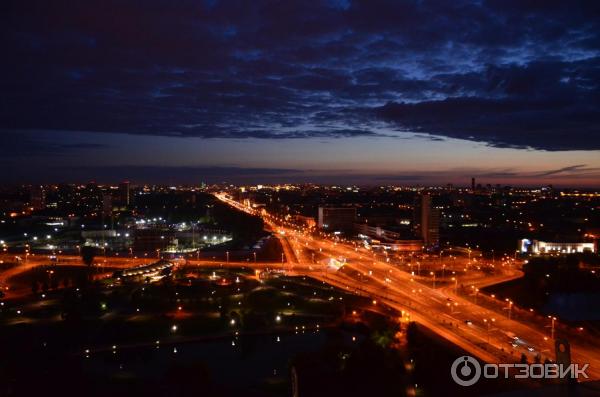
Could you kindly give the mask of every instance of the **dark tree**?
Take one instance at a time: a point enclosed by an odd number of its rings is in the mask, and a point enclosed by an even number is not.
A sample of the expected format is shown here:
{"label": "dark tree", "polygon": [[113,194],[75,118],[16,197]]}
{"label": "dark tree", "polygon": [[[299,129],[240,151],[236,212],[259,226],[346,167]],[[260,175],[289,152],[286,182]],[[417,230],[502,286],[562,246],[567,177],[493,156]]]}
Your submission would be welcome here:
{"label": "dark tree", "polygon": [[88,268],[88,280],[91,280],[91,271],[93,262],[96,255],[96,248],[91,246],[85,246],[81,247],[81,256],[84,263]]}
{"label": "dark tree", "polygon": [[96,251],[95,247],[89,246],[83,246],[81,249],[81,256],[83,261],[88,267],[92,265],[95,257],[96,255]]}
{"label": "dark tree", "polygon": [[410,322],[407,327],[406,330],[406,334],[407,342],[412,346],[417,344],[418,340],[418,333],[417,326],[415,322]]}
{"label": "dark tree", "polygon": [[59,279],[56,277],[52,278],[51,277],[50,284],[50,288],[54,290],[58,289],[59,287]]}
{"label": "dark tree", "polygon": [[527,364],[528,363],[526,355],[523,353],[521,354],[520,363],[525,364]]}

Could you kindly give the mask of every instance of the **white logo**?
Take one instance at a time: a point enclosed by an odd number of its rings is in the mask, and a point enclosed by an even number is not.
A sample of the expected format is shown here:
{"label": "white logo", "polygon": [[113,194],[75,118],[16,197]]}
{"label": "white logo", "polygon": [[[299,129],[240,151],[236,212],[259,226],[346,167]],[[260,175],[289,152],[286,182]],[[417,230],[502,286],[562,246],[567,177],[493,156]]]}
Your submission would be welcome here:
{"label": "white logo", "polygon": [[461,356],[454,361],[451,367],[451,375],[456,384],[463,386],[470,386],[475,384],[482,376],[487,379],[506,378],[513,377],[517,379],[527,378],[540,379],[570,379],[588,378],[586,371],[590,364],[572,364],[566,365],[549,363],[543,364],[539,363],[533,364],[520,363],[514,364],[500,364],[488,363],[481,366],[477,360],[470,356]]}
{"label": "white logo", "polygon": [[462,386],[470,386],[476,383],[479,379],[481,375],[481,367],[478,361],[474,358],[470,356],[463,356],[456,359],[453,363],[451,367],[451,375],[454,381],[458,384]]}

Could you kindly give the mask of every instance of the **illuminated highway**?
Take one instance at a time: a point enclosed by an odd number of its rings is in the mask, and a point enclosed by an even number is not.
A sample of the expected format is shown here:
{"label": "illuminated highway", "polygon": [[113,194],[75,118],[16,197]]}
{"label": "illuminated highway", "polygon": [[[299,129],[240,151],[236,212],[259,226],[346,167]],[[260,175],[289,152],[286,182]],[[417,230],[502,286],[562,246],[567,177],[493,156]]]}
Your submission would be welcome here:
{"label": "illuminated highway", "polygon": [[[522,353],[526,355],[531,363],[538,354],[543,358],[554,359],[554,343],[549,336],[548,324],[529,324],[509,318],[513,303],[508,302],[503,314],[478,305],[472,301],[454,293],[452,286],[436,289],[416,280],[414,276],[377,257],[369,251],[347,244],[316,237],[290,224],[263,213],[263,219],[276,233],[280,239],[290,270],[298,271],[310,264],[312,277],[346,290],[373,298],[374,304],[383,303],[402,311],[404,320],[413,320],[423,324],[438,334],[472,354],[487,362],[518,362]],[[588,375],[593,379],[600,379],[600,355],[597,346],[575,343],[571,340],[572,361],[579,364],[589,363]],[[517,277],[519,273],[513,270],[501,275],[496,275],[478,280],[473,283],[477,288]],[[243,211],[258,215],[254,210],[232,200],[224,194],[216,194],[217,198]],[[327,266],[330,258],[346,260],[344,266],[338,271]]]}
{"label": "illuminated highway", "polygon": [[[19,289],[15,288],[9,280],[14,277],[40,266],[77,267],[83,267],[81,256],[72,255],[55,255],[57,262],[52,262],[48,255],[30,255],[26,261],[19,261],[17,265],[0,272],[0,286],[8,299],[27,296],[31,291],[29,287],[23,286]],[[291,270],[288,264],[279,262],[260,262],[193,259],[176,259],[170,260],[180,266],[186,266],[190,268],[196,266],[209,267],[236,268],[245,267],[260,270],[284,270],[289,273]],[[158,258],[144,257],[133,257],[129,258],[110,256],[97,256],[93,265],[95,278],[110,277],[116,269],[130,269],[148,265],[156,262]],[[317,271],[316,267],[306,263],[306,265],[296,265],[292,274],[310,274]],[[5,263],[15,263],[15,254],[0,254],[0,262]]]}

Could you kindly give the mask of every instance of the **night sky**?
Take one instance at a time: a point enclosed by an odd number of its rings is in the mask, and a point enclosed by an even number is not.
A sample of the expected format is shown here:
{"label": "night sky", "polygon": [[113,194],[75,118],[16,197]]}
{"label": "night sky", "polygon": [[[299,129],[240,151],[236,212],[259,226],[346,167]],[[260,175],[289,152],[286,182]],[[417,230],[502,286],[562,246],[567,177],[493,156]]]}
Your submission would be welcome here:
{"label": "night sky", "polygon": [[327,1],[244,1],[4,0],[0,6],[2,57],[0,64],[0,182],[83,182],[87,180],[180,183],[218,182],[305,182],[425,185],[439,183],[469,184],[472,175],[485,184],[600,186],[600,3],[550,0],[436,1],[331,0]]}

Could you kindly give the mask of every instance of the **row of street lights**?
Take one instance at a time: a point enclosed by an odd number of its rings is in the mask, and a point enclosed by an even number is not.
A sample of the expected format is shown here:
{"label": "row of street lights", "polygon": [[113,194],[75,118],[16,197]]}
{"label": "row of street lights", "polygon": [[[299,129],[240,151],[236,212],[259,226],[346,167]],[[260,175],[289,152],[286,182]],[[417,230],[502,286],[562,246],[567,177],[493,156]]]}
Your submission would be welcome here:
{"label": "row of street lights", "polygon": [[[496,321],[495,317],[483,320],[486,325],[487,331],[487,339],[489,345],[490,337],[490,331],[492,330],[492,326]],[[512,307],[514,302],[506,297],[507,307],[503,309],[507,311],[508,320],[512,320]],[[557,318],[553,316],[547,316],[551,321],[550,327],[551,329],[551,338],[554,339],[555,335],[555,322]],[[445,280],[445,265],[442,261],[443,250],[441,250],[439,254],[440,262],[442,269],[442,276]],[[458,278],[453,276],[450,280],[454,281],[454,291],[456,295],[458,292]],[[448,302],[447,305],[450,309],[453,314],[455,309],[458,305],[456,302]],[[435,290],[436,284],[436,273],[432,271],[429,273],[432,277],[432,285]],[[479,289],[472,285],[474,296],[474,301],[477,305],[477,297]],[[494,250],[491,250],[492,258],[492,264],[495,264],[495,254]],[[417,273],[420,277],[420,267],[421,263],[418,260],[417,265]],[[471,262],[471,255],[472,251],[469,246],[468,252],[469,258],[469,265]],[[282,255],[282,263],[284,260],[283,253]],[[390,259],[386,255],[387,262]],[[313,264],[314,262],[314,252],[313,255]],[[374,257],[377,254],[373,253]]]}

